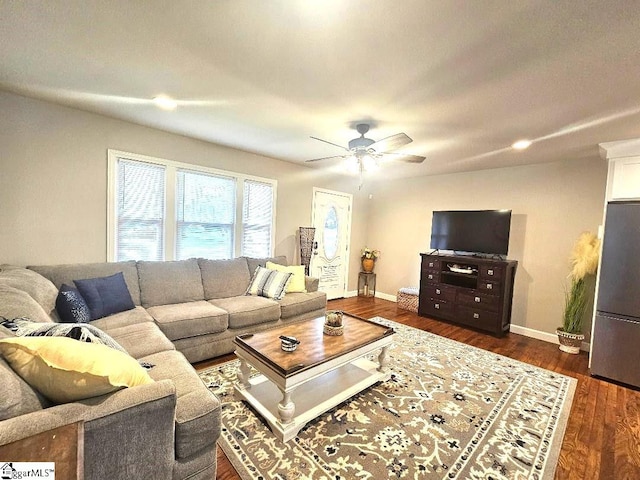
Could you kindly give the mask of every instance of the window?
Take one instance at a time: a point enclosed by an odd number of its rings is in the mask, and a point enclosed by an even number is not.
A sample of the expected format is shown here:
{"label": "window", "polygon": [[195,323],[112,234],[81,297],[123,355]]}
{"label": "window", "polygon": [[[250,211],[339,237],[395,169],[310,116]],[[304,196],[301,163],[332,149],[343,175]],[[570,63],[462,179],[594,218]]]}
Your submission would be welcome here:
{"label": "window", "polygon": [[138,260],[170,260],[197,257],[224,259],[240,255],[259,257],[271,256],[274,237],[276,181],[128,153],[109,150],[109,186],[108,257],[109,261]]}
{"label": "window", "polygon": [[116,243],[116,255],[118,259],[126,260],[131,259],[142,259],[159,260],[163,258],[164,214],[165,168],[161,166],[123,160],[119,164],[118,171]]}
{"label": "window", "polygon": [[273,213],[273,185],[268,183],[259,182],[245,179],[244,186],[243,211],[243,230],[244,234],[242,240],[242,255],[252,257],[266,257],[271,255],[270,247],[270,239],[272,235]]}

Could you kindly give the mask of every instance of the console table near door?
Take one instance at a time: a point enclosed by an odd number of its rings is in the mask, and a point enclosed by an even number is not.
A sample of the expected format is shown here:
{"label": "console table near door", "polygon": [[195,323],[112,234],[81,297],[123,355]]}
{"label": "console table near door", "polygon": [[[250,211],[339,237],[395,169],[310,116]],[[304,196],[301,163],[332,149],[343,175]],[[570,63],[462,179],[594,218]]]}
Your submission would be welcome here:
{"label": "console table near door", "polygon": [[492,259],[458,255],[441,255],[421,254],[422,260],[418,315],[468,326],[500,336],[509,330],[511,317],[513,290],[517,261]]}

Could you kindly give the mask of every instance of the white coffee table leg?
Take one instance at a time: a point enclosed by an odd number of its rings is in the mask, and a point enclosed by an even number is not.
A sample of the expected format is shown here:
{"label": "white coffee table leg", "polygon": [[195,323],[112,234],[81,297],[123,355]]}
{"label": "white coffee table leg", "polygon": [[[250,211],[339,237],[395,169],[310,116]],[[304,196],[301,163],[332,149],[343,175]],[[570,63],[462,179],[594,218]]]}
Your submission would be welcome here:
{"label": "white coffee table leg", "polygon": [[291,397],[292,391],[283,392],[283,397],[281,401],[278,405],[278,412],[280,420],[283,425],[287,424],[291,422],[295,412],[295,404],[291,401]]}
{"label": "white coffee table leg", "polygon": [[248,389],[252,386],[249,381],[250,371],[250,365],[246,362],[244,358],[240,358],[240,365],[239,370],[237,373],[238,381],[242,388]]}
{"label": "white coffee table leg", "polygon": [[378,357],[379,365],[377,369],[377,371],[384,373],[386,370],[386,366],[388,363],[388,359],[387,354],[388,346],[384,346],[381,350],[381,351]]}

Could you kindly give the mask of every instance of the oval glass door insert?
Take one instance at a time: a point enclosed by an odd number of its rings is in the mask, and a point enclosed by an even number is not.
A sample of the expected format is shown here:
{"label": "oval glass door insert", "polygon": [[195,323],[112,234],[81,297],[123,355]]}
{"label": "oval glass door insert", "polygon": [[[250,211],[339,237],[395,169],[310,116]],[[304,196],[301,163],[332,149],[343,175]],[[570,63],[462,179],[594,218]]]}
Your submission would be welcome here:
{"label": "oval glass door insert", "polygon": [[332,206],[327,212],[324,224],[323,235],[324,255],[326,259],[331,260],[336,257],[338,250],[338,217],[336,209]]}

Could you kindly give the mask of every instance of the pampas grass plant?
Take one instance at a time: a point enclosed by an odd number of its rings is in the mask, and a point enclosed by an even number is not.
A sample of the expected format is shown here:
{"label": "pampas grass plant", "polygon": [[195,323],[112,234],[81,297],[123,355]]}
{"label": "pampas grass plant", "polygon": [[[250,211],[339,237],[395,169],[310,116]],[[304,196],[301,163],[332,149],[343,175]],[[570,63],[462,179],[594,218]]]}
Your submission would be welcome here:
{"label": "pampas grass plant", "polygon": [[595,274],[599,259],[600,241],[593,233],[587,232],[583,232],[580,236],[575,244],[570,256],[571,271],[569,275],[571,286],[569,290],[565,292],[565,305],[562,330],[567,333],[579,334],[582,333],[584,315],[588,301],[585,281],[585,277]]}

